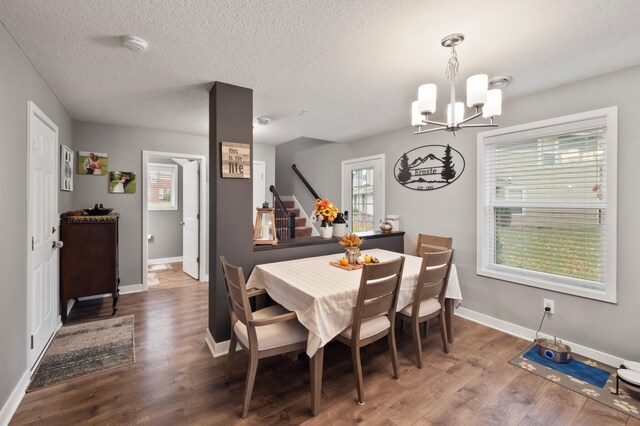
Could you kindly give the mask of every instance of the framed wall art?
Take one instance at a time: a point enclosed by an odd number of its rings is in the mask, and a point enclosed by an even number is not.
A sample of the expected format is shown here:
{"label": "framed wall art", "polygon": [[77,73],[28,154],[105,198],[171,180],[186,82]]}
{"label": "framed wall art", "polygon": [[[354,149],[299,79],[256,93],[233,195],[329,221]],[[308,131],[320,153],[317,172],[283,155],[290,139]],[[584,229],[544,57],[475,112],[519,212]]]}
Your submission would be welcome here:
{"label": "framed wall art", "polygon": [[73,191],[73,163],[74,153],[71,149],[64,145],[61,145],[60,156],[60,189],[63,191]]}
{"label": "framed wall art", "polygon": [[221,178],[234,178],[249,179],[251,176],[251,167],[250,144],[229,142],[221,142]]}
{"label": "framed wall art", "polygon": [[113,171],[109,173],[109,193],[118,194],[136,194],[136,173],[132,172],[120,171]]}
{"label": "framed wall art", "polygon": [[108,155],[105,153],[101,153],[93,151],[79,151],[78,154],[77,173],[80,175],[87,175],[100,176],[107,175],[108,171]]}

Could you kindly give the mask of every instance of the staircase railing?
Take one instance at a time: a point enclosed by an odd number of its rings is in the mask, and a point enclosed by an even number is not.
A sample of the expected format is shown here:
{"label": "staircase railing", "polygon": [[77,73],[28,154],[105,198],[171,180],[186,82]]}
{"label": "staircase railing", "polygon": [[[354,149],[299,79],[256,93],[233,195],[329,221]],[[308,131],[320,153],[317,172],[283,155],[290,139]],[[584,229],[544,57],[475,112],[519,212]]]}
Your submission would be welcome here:
{"label": "staircase railing", "polygon": [[295,213],[288,211],[280,197],[275,187],[272,185],[268,188],[273,195],[273,202],[275,221],[276,233],[279,240],[295,239]]}
{"label": "staircase railing", "polygon": [[315,200],[322,199],[309,183],[299,170],[295,164],[294,163],[291,167],[302,182],[310,192],[314,198]]}

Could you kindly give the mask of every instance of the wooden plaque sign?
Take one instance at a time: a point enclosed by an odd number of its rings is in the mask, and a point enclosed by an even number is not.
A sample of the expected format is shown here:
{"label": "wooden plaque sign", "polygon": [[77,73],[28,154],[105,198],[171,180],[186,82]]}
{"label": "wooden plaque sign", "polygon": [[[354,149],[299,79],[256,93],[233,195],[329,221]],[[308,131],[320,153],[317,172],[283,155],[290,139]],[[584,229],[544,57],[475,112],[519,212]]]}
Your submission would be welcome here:
{"label": "wooden plaque sign", "polygon": [[251,176],[250,144],[227,142],[221,142],[221,166],[222,178],[238,178],[249,179]]}

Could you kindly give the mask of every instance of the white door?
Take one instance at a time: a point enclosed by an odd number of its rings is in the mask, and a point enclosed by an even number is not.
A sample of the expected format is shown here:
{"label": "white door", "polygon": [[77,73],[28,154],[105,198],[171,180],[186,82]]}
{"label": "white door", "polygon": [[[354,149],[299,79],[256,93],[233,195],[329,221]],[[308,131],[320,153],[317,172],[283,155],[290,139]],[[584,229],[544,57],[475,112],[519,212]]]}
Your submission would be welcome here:
{"label": "white door", "polygon": [[30,336],[30,368],[33,368],[56,329],[58,284],[57,265],[58,258],[55,246],[58,225],[57,216],[57,188],[58,128],[35,105],[29,102],[29,155],[29,205],[28,212],[29,242],[29,272],[28,305]]}
{"label": "white door", "polygon": [[199,279],[199,180],[198,172],[199,166],[199,161],[191,161],[183,165],[183,177],[182,182],[183,196],[182,200],[183,214],[183,271],[196,279]]}
{"label": "white door", "polygon": [[384,154],[376,156],[342,161],[342,201],[341,210],[349,210],[349,228],[352,232],[379,231],[379,223],[384,217],[384,200],[385,196],[384,179]]}
{"label": "white door", "polygon": [[253,161],[253,206],[252,217],[255,218],[255,208],[263,206],[261,205],[265,202],[266,192],[266,181],[265,172],[266,166],[265,162],[259,161]]}

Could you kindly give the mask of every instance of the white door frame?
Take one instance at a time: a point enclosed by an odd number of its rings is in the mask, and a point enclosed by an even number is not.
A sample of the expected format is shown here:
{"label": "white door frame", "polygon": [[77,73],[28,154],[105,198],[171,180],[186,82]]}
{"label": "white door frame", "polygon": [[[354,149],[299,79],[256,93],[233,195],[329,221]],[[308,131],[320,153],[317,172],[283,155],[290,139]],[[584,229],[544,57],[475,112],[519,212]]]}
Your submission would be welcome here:
{"label": "white door frame", "polygon": [[199,191],[199,212],[200,216],[199,229],[199,273],[200,281],[208,281],[208,277],[206,272],[207,256],[207,228],[208,224],[207,207],[207,175],[206,170],[207,160],[205,155],[149,151],[143,150],[142,155],[142,233],[142,267],[143,291],[148,291],[148,208],[147,187],[148,169],[149,157],[174,158],[180,158],[198,161],[199,165],[200,188]]}
{"label": "white door frame", "polygon": [[[31,355],[31,343],[30,339],[31,331],[31,312],[32,308],[30,304],[31,288],[31,231],[33,222],[33,218],[31,206],[31,163],[32,159],[30,145],[31,147],[31,125],[32,119],[36,116],[48,126],[55,131],[56,147],[56,152],[60,153],[59,142],[59,130],[55,123],[47,117],[45,113],[36,106],[32,101],[27,100],[27,142],[26,146],[27,154],[27,177],[26,181],[27,187],[27,230],[25,240],[25,244],[27,264],[27,283],[26,287],[27,305],[25,310],[26,314],[26,323],[27,327],[25,331],[26,338],[26,351],[27,369],[32,374],[36,371],[37,367],[48,347],[53,339],[50,339],[43,349],[42,353],[38,354],[39,359],[32,363]],[[59,250],[54,250],[52,262],[52,278],[54,281],[53,292],[56,308],[61,310],[59,300],[59,278],[58,274]],[[56,229],[54,240],[59,240],[60,224],[58,213],[58,185],[56,184],[53,198],[55,214],[58,218],[52,221],[55,225]],[[58,330],[62,325],[60,313],[59,311],[55,323],[54,330]],[[59,177],[59,156],[54,162],[55,166],[54,176]]]}
{"label": "white door frame", "polygon": [[[346,166],[363,162],[379,160],[381,161],[381,190],[383,195],[380,201],[381,211],[381,218],[384,219],[386,214],[385,205],[386,193],[385,188],[386,174],[385,153],[364,157],[345,160],[341,162],[341,207],[344,209],[351,204],[348,198],[352,194],[346,194],[344,190],[345,187],[344,172],[345,165]],[[349,211],[349,229],[352,229],[352,224],[353,212]],[[374,218],[374,230],[376,225]]]}

